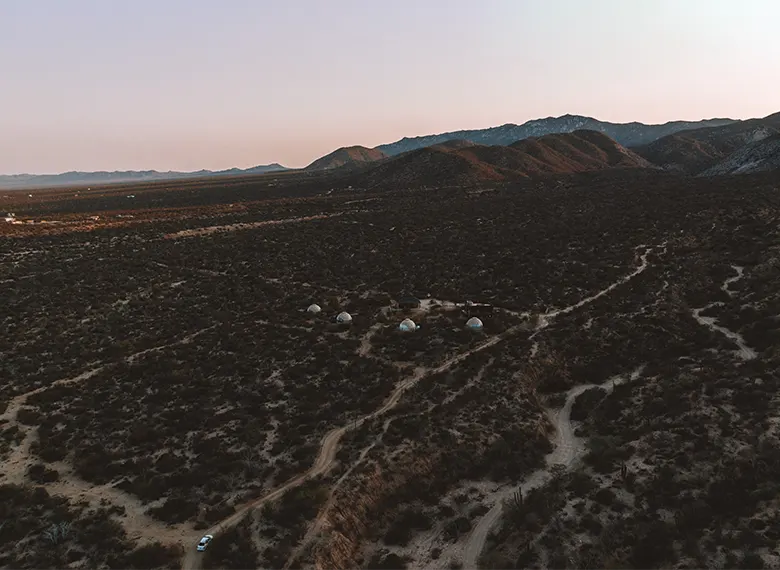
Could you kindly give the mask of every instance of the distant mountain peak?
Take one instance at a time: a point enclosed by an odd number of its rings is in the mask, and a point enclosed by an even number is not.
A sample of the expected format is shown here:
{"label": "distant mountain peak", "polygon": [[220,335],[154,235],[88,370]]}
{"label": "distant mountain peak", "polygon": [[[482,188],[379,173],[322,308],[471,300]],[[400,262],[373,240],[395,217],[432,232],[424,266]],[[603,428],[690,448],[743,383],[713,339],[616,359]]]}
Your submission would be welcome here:
{"label": "distant mountain peak", "polygon": [[548,117],[529,120],[520,125],[510,123],[483,129],[454,131],[445,133],[412,137],[405,137],[395,142],[374,147],[390,156],[456,139],[462,139],[473,143],[485,145],[508,145],[519,140],[551,134],[570,132],[581,129],[586,129],[602,132],[622,145],[628,147],[646,144],[664,136],[687,129],[725,125],[736,121],[729,119],[711,119],[699,121],[674,121],[659,125],[649,125],[637,122],[627,123],[612,123],[598,120],[587,116],[572,114],[566,114],[558,117]]}
{"label": "distant mountain peak", "polygon": [[510,145],[483,145],[460,139],[454,139],[409,151],[382,161],[358,174],[354,182],[360,186],[370,188],[419,187],[428,186],[460,186],[508,181],[553,174],[584,172],[618,168],[640,169],[655,168],[648,161],[617,143],[604,133],[585,129],[578,129],[569,133],[557,133],[520,140]]}
{"label": "distant mountain peak", "polygon": [[359,166],[387,158],[385,153],[377,149],[373,149],[358,145],[352,145],[354,146],[342,147],[316,160],[306,167],[304,170],[326,170],[338,168],[346,168]]}

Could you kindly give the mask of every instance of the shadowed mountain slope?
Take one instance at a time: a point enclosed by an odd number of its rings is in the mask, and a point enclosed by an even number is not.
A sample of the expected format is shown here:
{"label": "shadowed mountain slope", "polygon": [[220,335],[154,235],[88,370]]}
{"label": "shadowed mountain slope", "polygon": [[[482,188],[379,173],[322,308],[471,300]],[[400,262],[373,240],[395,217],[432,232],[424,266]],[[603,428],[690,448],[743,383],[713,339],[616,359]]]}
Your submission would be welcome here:
{"label": "shadowed mountain slope", "polygon": [[319,170],[339,168],[350,168],[381,160],[388,156],[382,151],[361,146],[352,146],[350,147],[342,147],[316,160],[306,167],[305,170]]}
{"label": "shadowed mountain slope", "polygon": [[454,186],[505,181],[539,175],[581,172],[618,168],[648,168],[653,166],[647,161],[603,134],[598,132],[582,130],[571,133],[558,134],[520,141],[510,146],[460,145],[452,149],[445,145],[437,145],[411,151],[368,169],[359,176],[358,184],[368,187],[425,186]]}

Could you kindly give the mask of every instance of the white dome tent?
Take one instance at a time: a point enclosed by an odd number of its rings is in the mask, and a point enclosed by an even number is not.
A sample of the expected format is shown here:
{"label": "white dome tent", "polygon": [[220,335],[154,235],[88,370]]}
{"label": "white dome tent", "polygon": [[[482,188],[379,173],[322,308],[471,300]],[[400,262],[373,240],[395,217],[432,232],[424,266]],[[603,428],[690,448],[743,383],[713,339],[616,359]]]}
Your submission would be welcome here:
{"label": "white dome tent", "polygon": [[339,324],[351,324],[352,320],[352,316],[348,313],[346,312],[342,312],[337,315],[336,320]]}
{"label": "white dome tent", "polygon": [[316,304],[312,304],[307,308],[307,312],[311,314],[319,314],[322,310],[320,306]]}
{"label": "white dome tent", "polygon": [[466,323],[466,327],[467,327],[474,330],[481,330],[483,327],[483,323],[479,318],[475,317],[470,317]]}
{"label": "white dome tent", "polygon": [[399,330],[403,332],[413,332],[419,329],[419,326],[415,324],[415,322],[408,318],[405,318],[399,325]]}

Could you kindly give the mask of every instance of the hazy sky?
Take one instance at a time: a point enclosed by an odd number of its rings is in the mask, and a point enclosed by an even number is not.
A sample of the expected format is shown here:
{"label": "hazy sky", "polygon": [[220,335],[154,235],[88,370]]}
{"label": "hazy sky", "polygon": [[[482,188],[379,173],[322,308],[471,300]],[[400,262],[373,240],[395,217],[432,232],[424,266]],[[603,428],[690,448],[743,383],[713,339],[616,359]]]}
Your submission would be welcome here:
{"label": "hazy sky", "polygon": [[188,170],[245,167],[273,162],[297,168],[338,147],[356,144],[374,146],[408,136],[497,125],[572,112],[615,122],[763,116],[780,110],[780,2],[773,0],[4,0],[0,4],[0,173],[135,169]]}

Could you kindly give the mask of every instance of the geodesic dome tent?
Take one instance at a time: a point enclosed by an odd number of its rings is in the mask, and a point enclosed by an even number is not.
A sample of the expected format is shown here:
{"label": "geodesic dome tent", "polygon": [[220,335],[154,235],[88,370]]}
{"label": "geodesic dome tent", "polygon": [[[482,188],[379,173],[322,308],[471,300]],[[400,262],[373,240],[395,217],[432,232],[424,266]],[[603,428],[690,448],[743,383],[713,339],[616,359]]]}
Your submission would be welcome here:
{"label": "geodesic dome tent", "polygon": [[399,324],[399,330],[403,332],[411,332],[416,331],[419,327],[411,319],[407,318]]}
{"label": "geodesic dome tent", "polygon": [[340,324],[349,324],[352,322],[352,318],[350,314],[346,312],[342,312],[338,314],[336,318],[336,322]]}
{"label": "geodesic dome tent", "polygon": [[483,323],[480,318],[475,317],[471,317],[466,323],[466,327],[473,329],[478,330],[483,328]]}
{"label": "geodesic dome tent", "polygon": [[322,310],[320,306],[316,304],[312,304],[307,308],[307,312],[311,314],[319,314]]}

